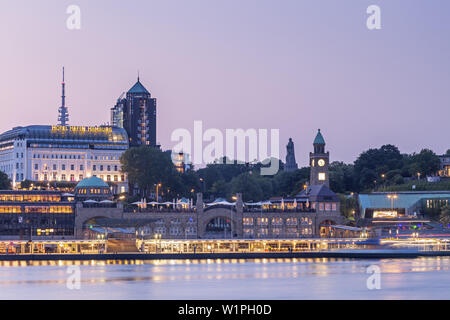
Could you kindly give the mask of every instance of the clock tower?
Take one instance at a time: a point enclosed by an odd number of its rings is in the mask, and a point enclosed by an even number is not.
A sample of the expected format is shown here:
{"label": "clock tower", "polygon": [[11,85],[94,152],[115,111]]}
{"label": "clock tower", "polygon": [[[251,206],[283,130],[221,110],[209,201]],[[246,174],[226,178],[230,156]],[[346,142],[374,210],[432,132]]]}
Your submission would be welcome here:
{"label": "clock tower", "polygon": [[319,128],[315,139],[313,143],[314,148],[314,152],[310,154],[310,185],[319,185],[323,184],[329,187],[329,173],[328,169],[329,163],[329,152],[325,152],[325,142],[323,137]]}

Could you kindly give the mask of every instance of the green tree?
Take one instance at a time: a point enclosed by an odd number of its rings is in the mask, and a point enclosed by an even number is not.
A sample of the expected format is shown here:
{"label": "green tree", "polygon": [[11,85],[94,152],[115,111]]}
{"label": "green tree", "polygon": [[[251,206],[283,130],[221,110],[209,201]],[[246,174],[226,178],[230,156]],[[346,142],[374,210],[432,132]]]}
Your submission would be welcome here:
{"label": "green tree", "polygon": [[274,194],[272,195],[279,196],[285,196],[283,197],[291,196],[296,194],[302,190],[305,183],[309,180],[310,168],[308,167],[303,167],[303,168],[296,170],[292,172],[281,171],[273,178],[274,182]]}
{"label": "green tree", "polygon": [[358,210],[358,201],[354,197],[349,195],[339,194],[340,202],[340,210],[342,215],[348,219],[354,221],[357,219],[356,214]]}
{"label": "green tree", "polygon": [[439,170],[440,166],[440,160],[438,156],[431,150],[427,149],[423,149],[420,153],[412,155],[410,161],[410,172],[412,176],[416,176],[417,173],[419,173],[423,176],[436,174],[435,173]]}
{"label": "green tree", "polygon": [[231,190],[231,186],[229,182],[227,183],[225,180],[221,179],[215,182],[214,182],[211,188],[211,192],[214,196],[216,198],[220,197],[224,198],[228,198],[230,196]]}
{"label": "green tree", "polygon": [[330,181],[330,186],[333,191],[337,193],[344,193],[348,191],[355,191],[354,182],[354,169],[353,165],[335,161],[331,163],[329,167]]}
{"label": "green tree", "polygon": [[382,179],[382,175],[384,175],[389,171],[402,168],[404,161],[404,157],[400,152],[396,146],[387,144],[378,149],[370,149],[360,154],[360,156],[354,161],[354,173],[356,178],[355,182],[358,190],[364,190],[372,188]]}
{"label": "green tree", "polygon": [[0,190],[7,190],[11,189],[11,182],[8,176],[8,175],[1,171],[0,172]]}
{"label": "green tree", "polygon": [[450,207],[446,207],[441,211],[440,218],[440,222],[442,223],[444,227],[446,227],[450,226]]}
{"label": "green tree", "polygon": [[33,182],[30,180],[26,180],[22,181],[20,185],[21,187],[21,188],[25,189],[29,189],[31,186]]}
{"label": "green tree", "polygon": [[263,200],[263,192],[261,187],[258,182],[258,178],[252,174],[248,173],[243,173],[237,177],[233,178],[231,182],[231,190],[232,194],[241,193],[244,201],[259,201]]}
{"label": "green tree", "polygon": [[178,190],[178,181],[175,181],[178,174],[171,160],[170,153],[161,151],[160,149],[146,146],[129,148],[121,157],[122,171],[127,174],[129,183],[132,185],[136,185],[140,190],[141,195],[147,195],[149,191],[154,190],[156,184],[160,183],[163,185],[161,190],[169,190],[168,193],[170,193],[169,185],[177,184],[174,188]]}

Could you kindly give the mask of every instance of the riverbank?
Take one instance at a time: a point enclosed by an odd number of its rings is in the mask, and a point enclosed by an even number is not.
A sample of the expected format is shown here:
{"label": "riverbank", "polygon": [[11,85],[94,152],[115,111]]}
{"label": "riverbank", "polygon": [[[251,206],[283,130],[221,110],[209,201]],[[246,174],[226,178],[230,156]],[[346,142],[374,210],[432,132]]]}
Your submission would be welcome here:
{"label": "riverbank", "polygon": [[106,260],[192,260],[215,259],[269,259],[310,258],[335,258],[358,259],[387,259],[402,258],[406,259],[424,257],[450,256],[450,251],[426,251],[404,250],[337,250],[335,251],[297,252],[281,252],[223,253],[140,253],[117,253],[95,254],[28,254],[6,255],[0,255],[0,261],[48,261],[63,260],[67,261]]}

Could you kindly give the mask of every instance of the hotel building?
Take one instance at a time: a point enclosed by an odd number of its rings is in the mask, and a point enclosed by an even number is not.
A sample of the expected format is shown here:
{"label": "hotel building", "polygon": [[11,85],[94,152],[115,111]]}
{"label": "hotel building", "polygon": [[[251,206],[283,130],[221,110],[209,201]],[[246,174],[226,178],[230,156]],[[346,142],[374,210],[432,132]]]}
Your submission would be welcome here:
{"label": "hotel building", "polygon": [[0,135],[0,170],[6,173],[11,180],[14,187],[24,180],[47,182],[63,181],[74,182],[80,181],[87,177],[96,176],[107,182],[111,182],[116,188],[115,192],[125,192],[127,188],[127,177],[121,172],[120,155],[128,149],[128,139],[126,131],[121,128],[106,126],[94,127],[33,125],[24,127],[17,127]]}

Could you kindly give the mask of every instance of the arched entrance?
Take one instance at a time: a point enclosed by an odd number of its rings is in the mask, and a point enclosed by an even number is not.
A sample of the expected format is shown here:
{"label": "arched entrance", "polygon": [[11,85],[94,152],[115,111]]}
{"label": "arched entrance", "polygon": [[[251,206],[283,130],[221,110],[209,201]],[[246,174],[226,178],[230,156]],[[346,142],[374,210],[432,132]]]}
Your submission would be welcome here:
{"label": "arched entrance", "polygon": [[328,219],[323,221],[319,224],[320,237],[329,238],[335,237],[333,228],[331,228],[332,225],[336,225],[336,222]]}
{"label": "arched entrance", "polygon": [[104,233],[102,231],[103,227],[100,222],[100,221],[108,218],[101,216],[94,216],[96,217],[91,217],[83,222],[81,231],[84,239],[98,239],[102,237],[103,236],[100,235]]}
{"label": "arched entrance", "polygon": [[231,222],[230,218],[224,217],[215,217],[207,222],[204,234],[203,235],[204,238],[230,238],[232,237],[232,233]]}

